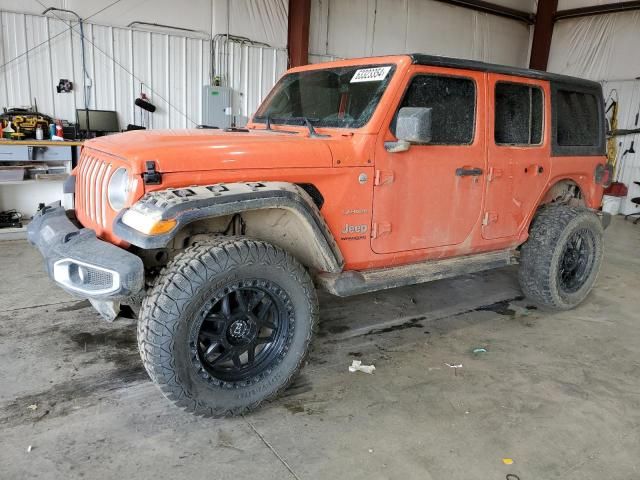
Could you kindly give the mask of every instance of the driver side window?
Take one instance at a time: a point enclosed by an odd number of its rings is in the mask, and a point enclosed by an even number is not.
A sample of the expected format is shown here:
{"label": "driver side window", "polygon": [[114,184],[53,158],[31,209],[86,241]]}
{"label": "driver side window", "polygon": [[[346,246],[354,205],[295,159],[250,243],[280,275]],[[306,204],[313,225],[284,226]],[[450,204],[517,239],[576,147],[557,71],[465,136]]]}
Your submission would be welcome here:
{"label": "driver side window", "polygon": [[[399,107],[426,107],[432,109],[432,128],[430,144],[449,145],[465,145],[473,143],[475,120],[476,90],[474,81],[466,78],[430,75],[417,75],[412,80]],[[397,112],[392,122],[391,129],[395,135]]]}

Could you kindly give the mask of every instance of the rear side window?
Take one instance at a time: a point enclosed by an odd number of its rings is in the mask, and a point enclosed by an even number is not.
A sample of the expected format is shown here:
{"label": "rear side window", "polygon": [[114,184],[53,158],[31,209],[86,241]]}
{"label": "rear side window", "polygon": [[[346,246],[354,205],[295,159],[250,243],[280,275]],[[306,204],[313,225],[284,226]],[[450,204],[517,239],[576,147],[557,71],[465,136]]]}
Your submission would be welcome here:
{"label": "rear side window", "polygon": [[[469,144],[473,142],[475,117],[475,84],[473,80],[464,78],[428,75],[417,75],[413,79],[406,92],[400,107],[426,107],[432,109],[432,135],[430,144],[451,145]],[[395,117],[391,130],[395,132]]]}
{"label": "rear side window", "polygon": [[543,120],[543,94],[540,88],[522,84],[498,82],[495,88],[495,126],[494,131],[495,143],[499,145],[538,145],[542,143]]}
{"label": "rear side window", "polygon": [[556,93],[557,135],[557,144],[560,146],[599,146],[600,140],[598,103],[595,96],[588,93],[558,89]]}

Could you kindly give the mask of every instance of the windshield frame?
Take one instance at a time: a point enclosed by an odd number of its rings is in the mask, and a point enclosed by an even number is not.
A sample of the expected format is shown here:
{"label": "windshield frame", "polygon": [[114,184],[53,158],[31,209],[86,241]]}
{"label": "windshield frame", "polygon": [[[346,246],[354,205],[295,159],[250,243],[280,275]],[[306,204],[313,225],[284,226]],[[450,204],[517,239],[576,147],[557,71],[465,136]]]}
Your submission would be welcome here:
{"label": "windshield frame", "polygon": [[[352,62],[347,63],[343,61],[323,64],[317,68],[302,67],[290,70],[283,75],[273,87],[251,118],[251,124],[254,126],[267,124],[267,116],[260,113],[266,109],[273,99],[281,90],[281,85],[292,75],[298,75],[308,73],[352,68],[356,71],[371,68],[390,67],[383,81],[384,87],[375,92],[366,108],[370,110],[362,123],[356,126],[350,125],[317,125],[317,118],[309,118],[313,126],[320,129],[359,130],[368,126],[376,115],[385,96],[390,89],[399,71],[398,64],[388,58],[385,62]],[[279,116],[275,114],[269,118],[269,126],[289,126],[306,128],[304,117],[293,116],[289,118]]]}

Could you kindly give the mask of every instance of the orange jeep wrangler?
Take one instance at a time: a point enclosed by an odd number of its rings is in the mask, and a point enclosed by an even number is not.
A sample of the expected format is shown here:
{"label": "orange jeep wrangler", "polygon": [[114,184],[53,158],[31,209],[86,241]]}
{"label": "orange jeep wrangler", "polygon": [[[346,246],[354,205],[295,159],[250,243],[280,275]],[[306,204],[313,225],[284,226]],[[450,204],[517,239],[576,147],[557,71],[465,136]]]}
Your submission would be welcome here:
{"label": "orange jeep wrangler", "polygon": [[113,321],[125,305],[138,312],[138,343],[144,365],[165,396],[179,406],[198,415],[217,416],[242,413],[279,394],[304,364],[318,316],[317,287],[341,297],[433,280],[519,263],[523,293],[540,305],[560,309],[571,309],[585,298],[595,282],[603,254],[603,229],[609,221],[598,209],[611,172],[606,163],[603,99],[599,83],[541,72],[418,54],[345,60],[291,69],[282,77],[245,128],[131,132],[88,140],[64,191],[75,194],[75,214],[56,204],[43,208],[29,225],[29,239],[42,252],[49,275],[65,290],[88,299],[102,316]]}

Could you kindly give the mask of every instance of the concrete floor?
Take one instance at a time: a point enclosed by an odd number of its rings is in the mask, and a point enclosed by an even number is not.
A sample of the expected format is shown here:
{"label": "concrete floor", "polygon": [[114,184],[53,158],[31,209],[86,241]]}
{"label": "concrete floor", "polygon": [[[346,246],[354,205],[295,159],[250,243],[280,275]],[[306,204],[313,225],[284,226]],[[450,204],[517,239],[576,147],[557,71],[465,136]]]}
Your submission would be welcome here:
{"label": "concrete floor", "polygon": [[[543,313],[521,299],[513,268],[347,299],[321,297],[322,326],[308,366],[284,397],[246,417],[221,420],[199,420],[172,407],[148,380],[137,355],[133,322],[102,323],[86,302],[71,298],[45,279],[38,254],[22,241],[0,243],[0,271],[5,279],[0,288],[0,479],[152,478],[231,479],[504,479],[509,472],[524,480],[640,479],[640,227],[616,219],[606,235],[607,255],[596,288],[583,305],[571,312]],[[377,366],[374,375],[348,373],[347,367],[355,357]],[[486,348],[487,353],[471,353],[476,347]],[[502,458],[513,458],[513,465],[504,465]],[[463,364],[458,370],[444,364]]]}

